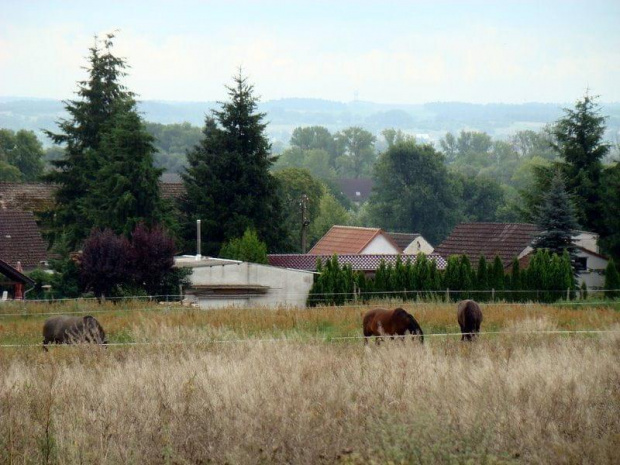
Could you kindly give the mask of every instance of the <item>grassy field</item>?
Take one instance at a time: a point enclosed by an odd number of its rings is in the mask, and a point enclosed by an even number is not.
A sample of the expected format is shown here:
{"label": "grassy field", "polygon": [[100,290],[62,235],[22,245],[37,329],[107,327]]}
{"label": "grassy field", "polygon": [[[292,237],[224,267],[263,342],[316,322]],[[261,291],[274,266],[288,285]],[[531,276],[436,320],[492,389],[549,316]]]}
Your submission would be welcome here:
{"label": "grassy field", "polygon": [[[0,304],[0,345],[32,343],[32,347],[0,347],[0,463],[116,464],[125,463],[506,463],[616,463],[620,442],[620,312],[617,306],[483,304],[483,331],[499,331],[503,334],[484,335],[474,344],[461,343],[458,337],[428,337],[424,345],[397,342],[365,347],[361,340],[337,338],[361,335],[361,318],[367,307],[331,307],[302,310],[231,309],[204,311],[171,305],[149,305],[141,302],[97,305],[86,301],[60,304]],[[138,344],[103,348],[88,346],[58,346],[45,353],[40,348],[42,323],[50,313],[86,312],[96,316],[108,333],[110,342]],[[428,334],[458,331],[453,303],[405,304]],[[535,334],[560,329],[614,331],[595,334]]]}

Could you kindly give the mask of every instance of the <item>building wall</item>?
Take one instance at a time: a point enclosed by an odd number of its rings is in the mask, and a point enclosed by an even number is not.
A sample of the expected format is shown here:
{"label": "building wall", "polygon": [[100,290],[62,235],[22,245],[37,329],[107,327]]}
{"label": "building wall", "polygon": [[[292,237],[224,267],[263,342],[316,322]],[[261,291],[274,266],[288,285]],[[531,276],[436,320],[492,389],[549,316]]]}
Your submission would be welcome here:
{"label": "building wall", "polygon": [[422,236],[419,236],[410,244],[406,247],[403,253],[410,255],[416,255],[419,253],[423,253],[427,255],[433,253],[434,249]]}
{"label": "building wall", "polygon": [[399,254],[400,252],[386,237],[379,233],[360,253],[366,255],[371,254]]}
{"label": "building wall", "polygon": [[601,257],[589,254],[581,250],[578,250],[576,255],[579,257],[587,257],[587,269],[579,273],[577,279],[579,286],[584,281],[589,289],[603,289],[605,284],[605,279],[604,272],[609,261]]}
{"label": "building wall", "polygon": [[[291,270],[265,265],[243,262],[234,262],[229,264],[213,265],[192,265],[193,272],[190,278],[192,285],[212,285],[216,284],[229,285],[250,285],[265,286],[270,287],[266,294],[231,297],[212,297],[196,296],[200,308],[218,308],[230,306],[246,307],[257,306],[275,307],[288,306],[304,308],[313,282],[313,272]],[[190,288],[185,294],[189,295],[195,295]]]}
{"label": "building wall", "polygon": [[599,236],[595,233],[581,231],[577,235],[573,237],[573,243],[576,245],[592,251],[598,253],[599,253],[598,240]]}

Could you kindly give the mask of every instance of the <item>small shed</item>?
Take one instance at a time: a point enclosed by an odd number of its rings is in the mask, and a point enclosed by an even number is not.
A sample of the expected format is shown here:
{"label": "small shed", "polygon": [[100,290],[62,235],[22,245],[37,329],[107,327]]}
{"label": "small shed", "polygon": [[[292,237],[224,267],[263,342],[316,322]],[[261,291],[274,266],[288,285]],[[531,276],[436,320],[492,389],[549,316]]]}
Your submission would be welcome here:
{"label": "small shed", "polygon": [[280,307],[293,307],[304,308],[313,282],[314,272],[289,269],[254,263],[206,257],[184,256],[175,258],[175,267],[191,268],[193,271],[190,277],[191,287],[185,291],[186,296],[203,308],[219,308],[231,306],[244,307],[262,306],[275,308]]}

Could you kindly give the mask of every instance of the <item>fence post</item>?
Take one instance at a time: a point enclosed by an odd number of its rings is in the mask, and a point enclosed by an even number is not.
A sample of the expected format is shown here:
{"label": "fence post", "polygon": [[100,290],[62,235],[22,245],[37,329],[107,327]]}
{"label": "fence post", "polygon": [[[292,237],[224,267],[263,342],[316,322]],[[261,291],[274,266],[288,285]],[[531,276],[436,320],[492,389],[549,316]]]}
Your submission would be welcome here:
{"label": "fence post", "polygon": [[492,288],[492,293],[491,298],[492,296],[491,300],[494,301],[495,301],[495,290],[496,289]]}
{"label": "fence post", "polygon": [[566,299],[568,302],[570,299],[570,288],[567,288]]}
{"label": "fence post", "polygon": [[450,291],[448,287],[446,290],[446,302],[450,302]]}
{"label": "fence post", "polygon": [[358,298],[357,293],[357,288],[355,281],[353,284],[353,289],[354,303],[358,304],[357,303]]}

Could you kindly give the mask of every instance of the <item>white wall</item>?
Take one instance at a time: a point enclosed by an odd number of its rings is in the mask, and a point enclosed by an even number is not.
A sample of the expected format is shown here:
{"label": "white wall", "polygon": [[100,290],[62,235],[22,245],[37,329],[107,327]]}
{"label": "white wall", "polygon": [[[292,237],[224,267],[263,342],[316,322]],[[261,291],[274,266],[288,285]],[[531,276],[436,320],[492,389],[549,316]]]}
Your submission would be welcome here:
{"label": "white wall", "polygon": [[[266,294],[247,296],[228,297],[216,296],[207,298],[203,296],[195,296],[201,308],[214,308],[234,305],[243,307],[254,306],[265,306],[269,307],[290,306],[304,308],[311,287],[313,283],[313,272],[293,270],[245,262],[233,262],[226,264],[210,265],[192,264],[193,272],[190,278],[192,285],[253,285],[270,287]],[[194,295],[194,291],[187,289],[187,295]]]}
{"label": "white wall", "polygon": [[605,284],[604,270],[607,268],[608,260],[598,256],[590,254],[578,249],[576,253],[577,257],[587,257],[587,270],[580,272],[577,279],[579,286],[584,281],[589,289],[603,289]]}
{"label": "white wall", "polygon": [[595,233],[580,231],[577,235],[573,237],[573,243],[576,245],[592,251],[598,253],[599,253],[598,240],[599,236]]}
{"label": "white wall", "polygon": [[399,254],[400,252],[386,237],[379,233],[360,253],[368,255],[373,254]]}
{"label": "white wall", "polygon": [[433,253],[434,249],[422,236],[419,236],[410,244],[406,247],[403,253],[410,255],[416,255],[419,253],[423,253],[426,255]]}

